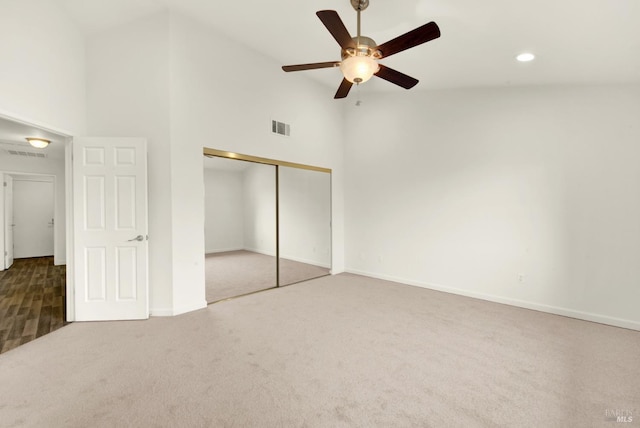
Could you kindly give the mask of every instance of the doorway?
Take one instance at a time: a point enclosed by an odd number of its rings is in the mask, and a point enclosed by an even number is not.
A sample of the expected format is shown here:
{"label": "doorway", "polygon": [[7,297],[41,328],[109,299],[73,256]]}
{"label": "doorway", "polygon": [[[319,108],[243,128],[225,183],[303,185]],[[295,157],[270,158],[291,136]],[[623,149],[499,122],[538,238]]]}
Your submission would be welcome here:
{"label": "doorway", "polygon": [[13,259],[44,257],[48,256],[54,257],[54,235],[55,213],[54,199],[55,177],[42,175],[10,174],[13,189],[12,190],[13,201],[11,203],[5,199],[5,206],[13,208],[12,221]]}
{"label": "doorway", "polygon": [[[5,256],[0,258],[0,353],[8,351],[66,325],[66,230],[65,200],[66,136],[7,118],[0,117],[0,177],[3,182],[0,198],[0,254]],[[38,149],[33,147],[26,141],[27,137],[43,138],[51,142],[47,148]]]}

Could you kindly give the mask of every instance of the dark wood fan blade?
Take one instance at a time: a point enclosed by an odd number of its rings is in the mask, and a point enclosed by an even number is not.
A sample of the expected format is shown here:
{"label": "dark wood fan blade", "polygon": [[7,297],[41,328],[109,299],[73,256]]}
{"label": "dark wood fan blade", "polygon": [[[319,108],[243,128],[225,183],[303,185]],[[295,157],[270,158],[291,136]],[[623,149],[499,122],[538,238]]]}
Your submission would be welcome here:
{"label": "dark wood fan blade", "polygon": [[338,99],[347,97],[348,94],[353,84],[354,83],[350,82],[345,78],[343,78],[343,80],[338,89],[334,97],[334,99]]}
{"label": "dark wood fan blade", "polygon": [[333,61],[331,62],[313,63],[305,64],[291,65],[283,66],[282,69],[286,72],[301,71],[306,70],[326,68],[337,67],[340,65],[340,62]]}
{"label": "dark wood fan blade", "polygon": [[409,89],[415,86],[419,81],[416,79],[400,72],[385,66],[379,63],[379,71],[374,75],[404,88]]}
{"label": "dark wood fan blade", "polygon": [[343,49],[349,47],[354,47],[354,43],[350,35],[343,22],[335,10],[322,10],[315,13],[319,18],[338,43]]}
{"label": "dark wood fan blade", "polygon": [[402,35],[383,44],[378,46],[377,48],[381,53],[381,58],[384,58],[424,43],[437,38],[441,36],[439,28],[435,22],[430,22],[424,25]]}

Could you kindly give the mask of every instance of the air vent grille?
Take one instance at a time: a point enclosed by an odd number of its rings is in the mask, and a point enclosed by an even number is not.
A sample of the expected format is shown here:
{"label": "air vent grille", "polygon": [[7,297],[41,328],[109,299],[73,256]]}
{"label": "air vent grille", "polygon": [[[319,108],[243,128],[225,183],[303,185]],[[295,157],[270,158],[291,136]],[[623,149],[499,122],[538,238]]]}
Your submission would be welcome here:
{"label": "air vent grille", "polygon": [[273,120],[272,121],[272,132],[278,134],[286,136],[290,136],[290,124]]}
{"label": "air vent grille", "polygon": [[17,156],[21,156],[35,158],[44,158],[47,156],[43,153],[40,153],[27,151],[10,149],[7,149],[6,152],[10,155]]}

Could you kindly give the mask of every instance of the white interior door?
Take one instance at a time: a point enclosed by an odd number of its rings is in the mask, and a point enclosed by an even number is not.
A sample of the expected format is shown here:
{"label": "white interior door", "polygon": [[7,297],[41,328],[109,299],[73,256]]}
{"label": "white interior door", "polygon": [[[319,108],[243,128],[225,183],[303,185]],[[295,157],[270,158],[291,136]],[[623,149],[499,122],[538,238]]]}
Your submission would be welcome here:
{"label": "white interior door", "polygon": [[5,232],[4,236],[5,242],[5,270],[12,266],[14,258],[13,230],[14,226],[13,217],[13,178],[6,174],[4,178],[5,212]]}
{"label": "white interior door", "polygon": [[74,218],[74,269],[75,319],[79,321],[102,320],[145,319],[149,316],[148,281],[147,204],[147,179],[146,140],[138,138],[78,138],[73,140],[73,196]]}
{"label": "white interior door", "polygon": [[52,180],[44,178],[40,180],[29,178],[23,179],[19,176],[14,176],[13,185],[13,221],[15,225],[13,230],[14,252],[14,258],[21,258],[51,256],[54,254],[54,236],[53,232],[54,218],[54,184]]}

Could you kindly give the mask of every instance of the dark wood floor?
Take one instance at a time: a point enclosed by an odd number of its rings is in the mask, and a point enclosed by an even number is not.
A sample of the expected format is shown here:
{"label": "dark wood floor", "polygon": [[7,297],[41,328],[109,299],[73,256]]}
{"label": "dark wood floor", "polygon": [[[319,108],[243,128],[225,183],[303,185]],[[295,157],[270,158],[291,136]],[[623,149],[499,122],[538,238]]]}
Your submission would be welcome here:
{"label": "dark wood floor", "polygon": [[0,353],[3,353],[66,325],[65,296],[66,266],[54,266],[52,257],[41,257],[39,258],[16,259],[10,268],[0,273]]}

